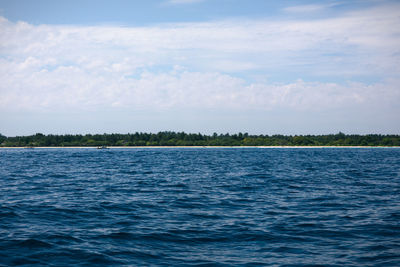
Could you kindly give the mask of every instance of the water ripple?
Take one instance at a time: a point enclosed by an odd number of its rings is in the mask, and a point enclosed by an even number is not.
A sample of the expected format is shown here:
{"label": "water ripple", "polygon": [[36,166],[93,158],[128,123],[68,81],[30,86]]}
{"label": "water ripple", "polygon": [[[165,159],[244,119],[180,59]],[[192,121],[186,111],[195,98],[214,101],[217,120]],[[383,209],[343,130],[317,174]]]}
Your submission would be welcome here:
{"label": "water ripple", "polygon": [[228,148],[212,149],[187,148],[151,149],[111,149],[105,150],[86,149],[0,149],[0,265],[76,266],[108,265],[217,266],[246,265],[251,266],[400,266],[400,149],[309,149],[232,149]]}

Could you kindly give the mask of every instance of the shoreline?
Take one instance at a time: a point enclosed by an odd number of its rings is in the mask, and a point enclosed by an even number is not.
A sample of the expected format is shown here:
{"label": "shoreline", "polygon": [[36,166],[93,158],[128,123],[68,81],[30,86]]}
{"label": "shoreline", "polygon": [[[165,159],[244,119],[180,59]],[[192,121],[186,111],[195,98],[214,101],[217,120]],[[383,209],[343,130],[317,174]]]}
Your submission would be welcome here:
{"label": "shoreline", "polygon": [[[161,148],[159,149],[166,148],[400,148],[400,146],[107,146],[106,149],[134,149],[153,148],[151,149],[157,148]],[[92,149],[98,149],[98,146],[50,146],[32,147],[28,147],[24,146],[22,147],[0,147],[0,149],[85,149],[83,148]]]}

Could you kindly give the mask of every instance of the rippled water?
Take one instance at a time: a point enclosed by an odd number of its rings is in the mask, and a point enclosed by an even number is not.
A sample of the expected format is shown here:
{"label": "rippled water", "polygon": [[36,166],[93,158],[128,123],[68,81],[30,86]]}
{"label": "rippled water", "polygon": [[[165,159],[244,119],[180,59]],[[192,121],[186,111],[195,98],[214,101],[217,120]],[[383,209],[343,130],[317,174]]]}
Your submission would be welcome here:
{"label": "rippled water", "polygon": [[187,265],[258,265],[299,266],[303,265],[346,266],[400,266],[400,149],[390,148],[359,149],[351,148],[295,148],[291,149],[229,148],[148,148],[144,149],[0,149],[0,264],[9,265],[164,265],[172,266]]}

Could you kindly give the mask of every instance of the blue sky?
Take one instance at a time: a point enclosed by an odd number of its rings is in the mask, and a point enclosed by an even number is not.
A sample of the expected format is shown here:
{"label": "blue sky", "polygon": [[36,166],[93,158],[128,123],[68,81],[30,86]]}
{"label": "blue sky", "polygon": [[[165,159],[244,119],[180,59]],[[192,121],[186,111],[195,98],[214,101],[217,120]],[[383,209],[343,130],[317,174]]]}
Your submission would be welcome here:
{"label": "blue sky", "polygon": [[[343,10],[357,9],[363,6],[369,6],[375,4],[371,1],[344,1],[340,2],[334,1],[279,1],[257,0],[248,1],[238,0],[187,0],[166,1],[155,0],[139,1],[119,0],[110,2],[106,0],[77,0],[63,1],[41,0],[36,1],[24,0],[16,0],[6,1],[2,0],[2,13],[10,20],[14,21],[23,20],[35,24],[94,24],[115,23],[123,25],[135,26],[150,25],[160,23],[204,21],[217,20],[225,18],[249,18],[253,19],[269,17],[279,19],[283,16],[287,18],[294,17],[284,9],[289,7],[304,6],[311,8],[319,6],[333,6],[336,8],[323,13],[328,14],[334,14]],[[321,13],[310,14],[316,18],[322,15]]]}
{"label": "blue sky", "polygon": [[133,132],[138,131],[155,132],[167,130],[205,133],[246,132],[258,134],[319,134],[343,132],[348,133],[400,133],[400,76],[400,3],[396,1],[275,1],[213,0],[87,1],[2,1],[0,6],[0,133],[11,136],[39,133],[74,133]]}

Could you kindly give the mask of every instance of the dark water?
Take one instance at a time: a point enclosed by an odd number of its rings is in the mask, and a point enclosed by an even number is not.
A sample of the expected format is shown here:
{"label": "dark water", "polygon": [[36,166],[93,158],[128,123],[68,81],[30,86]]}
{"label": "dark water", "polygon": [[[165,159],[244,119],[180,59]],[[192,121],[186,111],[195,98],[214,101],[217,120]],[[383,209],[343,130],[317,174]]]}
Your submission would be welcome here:
{"label": "dark water", "polygon": [[400,149],[391,148],[359,149],[351,148],[265,149],[249,148],[237,149],[166,148],[162,149],[0,149],[0,265],[46,265],[61,266],[81,265],[85,266],[106,265],[225,266],[233,265],[318,266],[400,266]]}

